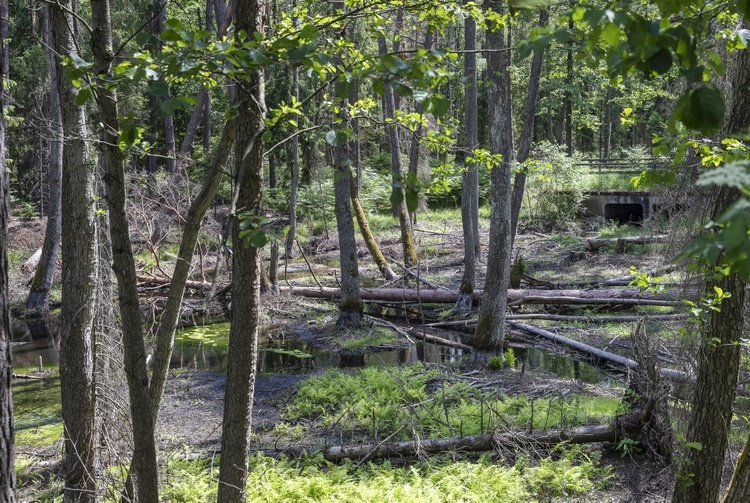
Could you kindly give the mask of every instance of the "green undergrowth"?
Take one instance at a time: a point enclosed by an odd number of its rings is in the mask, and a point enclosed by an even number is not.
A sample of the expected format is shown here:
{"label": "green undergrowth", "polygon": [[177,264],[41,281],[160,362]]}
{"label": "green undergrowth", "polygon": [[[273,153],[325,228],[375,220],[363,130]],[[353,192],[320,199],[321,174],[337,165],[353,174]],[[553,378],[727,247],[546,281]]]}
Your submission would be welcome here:
{"label": "green undergrowth", "polygon": [[[354,463],[334,465],[317,458],[302,460],[277,460],[261,456],[251,456],[249,467],[247,501],[262,503],[291,502],[341,502],[345,501],[403,503],[480,502],[535,502],[586,494],[606,486],[611,478],[611,468],[599,468],[599,453],[587,455],[581,448],[565,447],[557,450],[553,457],[536,462],[523,455],[513,466],[505,466],[486,456],[475,462],[434,459],[429,463],[398,467],[386,462],[359,466]],[[216,477],[218,473],[216,460],[193,462],[170,460],[161,493],[165,501],[182,502],[204,502],[215,501],[217,486]]]}
{"label": "green undergrowth", "polygon": [[365,368],[351,373],[335,369],[304,381],[285,414],[289,420],[311,420],[326,428],[341,427],[344,431],[363,432],[378,437],[386,435],[400,428],[405,431],[395,438],[410,438],[416,435],[422,438],[435,438],[477,434],[491,431],[518,428],[542,429],[575,426],[589,423],[606,421],[618,411],[619,399],[612,397],[597,397],[575,394],[533,399],[523,396],[512,397],[492,391],[480,391],[464,382],[420,364],[399,368]]}
{"label": "green undergrowth", "polygon": [[345,333],[334,338],[333,341],[343,349],[349,350],[367,347],[374,347],[392,344],[400,341],[396,336],[389,328],[373,326],[357,330],[347,330]]}
{"label": "green undergrowth", "polygon": [[[43,381],[33,380],[15,382],[13,386],[14,420],[15,443],[19,446],[28,447],[39,447],[52,444],[61,438],[63,430],[61,415],[60,392],[60,383],[59,378],[51,378]],[[13,369],[20,373],[30,373],[32,369]]]}

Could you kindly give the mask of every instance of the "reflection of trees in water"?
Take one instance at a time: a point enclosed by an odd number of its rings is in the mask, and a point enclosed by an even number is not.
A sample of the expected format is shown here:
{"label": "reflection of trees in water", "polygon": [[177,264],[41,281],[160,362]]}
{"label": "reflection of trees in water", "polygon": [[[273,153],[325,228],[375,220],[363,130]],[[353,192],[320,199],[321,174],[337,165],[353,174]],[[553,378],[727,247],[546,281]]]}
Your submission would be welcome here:
{"label": "reflection of trees in water", "polygon": [[11,326],[11,332],[13,344],[13,364],[14,368],[29,367],[35,367],[39,365],[39,356],[45,365],[52,364],[56,365],[59,360],[59,346],[60,336],[59,317],[45,315],[31,318],[22,321],[14,320]]}

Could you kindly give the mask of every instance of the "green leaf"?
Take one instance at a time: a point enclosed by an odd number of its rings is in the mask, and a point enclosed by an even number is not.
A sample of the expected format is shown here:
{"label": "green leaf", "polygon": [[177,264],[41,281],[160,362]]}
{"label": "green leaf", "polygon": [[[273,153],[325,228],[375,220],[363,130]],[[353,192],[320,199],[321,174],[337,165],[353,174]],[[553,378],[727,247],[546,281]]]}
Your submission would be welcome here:
{"label": "green leaf", "polygon": [[263,142],[267,142],[271,140],[273,136],[273,134],[271,131],[267,130],[262,135],[262,140]]}
{"label": "green leaf", "polygon": [[91,89],[87,87],[79,89],[78,93],[75,98],[76,105],[80,106],[84,105],[91,95],[92,93]]}
{"label": "green leaf", "polygon": [[163,101],[159,106],[161,112],[167,115],[173,115],[180,107],[184,106],[184,102],[179,98],[174,98]]}
{"label": "green leaf", "polygon": [[660,75],[664,74],[669,71],[673,63],[673,61],[670,52],[666,49],[662,48],[647,60],[648,67],[653,71]]}
{"label": "green leaf", "polygon": [[677,119],[681,121],[686,127],[698,131],[707,136],[712,136],[717,133],[722,125],[724,116],[725,108],[721,94],[716,89],[709,87],[702,87],[689,91],[681,97],[676,106],[674,113]]}
{"label": "green leaf", "polygon": [[741,190],[750,188],[750,161],[738,161],[720,166],[700,175],[696,183],[699,186],[707,186],[712,185],[732,187]]}
{"label": "green leaf", "polygon": [[174,30],[170,29],[165,29],[167,30],[162,31],[160,35],[161,40],[168,42],[178,42],[183,40],[183,36],[178,32]]}
{"label": "green leaf", "polygon": [[337,130],[332,130],[326,133],[325,139],[328,144],[332,146],[341,146],[346,144],[348,140],[348,135],[345,131]]}
{"label": "green leaf", "polygon": [[160,97],[166,96],[169,92],[169,85],[163,80],[157,80],[152,83],[149,89],[150,94],[155,96]]}
{"label": "green leaf", "polygon": [[450,101],[441,95],[434,95],[429,97],[424,100],[424,111],[432,114],[439,117],[443,115],[448,112],[450,105]]}

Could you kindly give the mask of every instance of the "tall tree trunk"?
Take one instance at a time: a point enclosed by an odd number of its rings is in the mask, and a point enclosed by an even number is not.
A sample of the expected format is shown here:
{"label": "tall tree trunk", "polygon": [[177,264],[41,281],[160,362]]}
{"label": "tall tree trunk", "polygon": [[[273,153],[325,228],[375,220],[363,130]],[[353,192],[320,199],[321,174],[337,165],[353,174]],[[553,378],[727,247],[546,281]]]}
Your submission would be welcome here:
{"label": "tall tree trunk", "polygon": [[[62,277],[61,336],[59,358],[62,412],[65,434],[66,463],[64,501],[97,501],[97,473],[95,421],[95,394],[93,376],[93,321],[95,304],[94,287],[98,264],[96,231],[94,212],[93,178],[86,137],[84,109],[75,104],[76,91],[69,79],[63,77],[65,71],[61,59],[56,59],[58,92],[60,98],[63,136],[66,140],[63,150],[63,162],[66,173],[62,183]],[[72,0],[64,0],[50,10],[55,53],[61,56],[76,55],[76,50],[70,28],[73,24]]]}
{"label": "tall tree trunk", "polygon": [[[567,58],[566,89],[564,103],[565,142],[568,156],[573,156],[572,125],[573,71],[573,40],[571,36],[567,42]],[[573,31],[574,25],[572,15],[568,22],[568,27],[569,33]]]}
{"label": "tall tree trunk", "polygon": [[[673,501],[699,501],[695,498],[703,497],[703,501],[716,501],[721,481],[722,470],[738,375],[743,321],[743,305],[745,286],[736,276],[722,278],[720,286],[733,296],[723,302],[719,313],[711,311],[703,347],[704,358],[701,358],[692,414],[688,429],[687,441],[699,441],[703,446],[702,452],[688,452],[688,459],[694,464],[685,468],[694,471],[696,484],[684,494],[682,489],[675,488],[675,493],[684,499],[673,498]],[[736,63],[731,86],[735,92],[726,130],[729,135],[745,133],[750,125],[750,64],[750,52],[746,50],[735,51]],[[724,503],[738,503],[750,500],[750,467],[747,462],[750,451],[750,436],[739,458]],[[724,189],[719,194],[714,217],[726,210],[740,195],[737,190]],[[705,290],[712,295],[714,285],[708,284]],[[701,392],[702,383],[709,387]],[[722,343],[715,343],[713,338],[719,338]],[[706,432],[705,428],[716,428]]]}
{"label": "tall tree trunk", "polygon": [[[516,161],[520,164],[526,161],[529,156],[534,127],[544,54],[544,49],[536,49],[534,53],[531,64],[528,93],[523,115],[524,119]],[[517,170],[514,175],[513,189],[511,199],[511,247],[516,235],[519,216],[525,189],[526,173]],[[538,25],[543,26],[547,24],[549,17],[549,11],[543,9],[540,13]]]}
{"label": "tall tree trunk", "polygon": [[[720,304],[720,310],[709,310],[707,320],[701,328],[702,340],[700,350],[698,375],[694,393],[693,406],[686,436],[686,442],[700,445],[701,449],[687,448],[684,454],[684,462],[678,472],[672,501],[680,503],[718,501],[738,378],[743,320],[745,285],[736,275],[722,276],[717,279],[711,275],[705,284],[705,294],[711,296],[715,294],[715,288],[720,288],[731,296]],[[750,125],[750,93],[738,91],[750,88],[750,52],[737,50],[737,63],[731,87],[736,90],[726,129],[729,135],[745,132]],[[747,492],[748,468],[744,452],[742,462],[738,465],[727,496],[727,501],[746,501],[750,496]],[[739,190],[722,187],[715,195],[712,218],[716,219],[730,207],[740,196]]]}
{"label": "tall tree trunk", "polygon": [[[234,244],[231,319],[229,339],[226,388],[225,393],[218,495],[218,502],[237,503],[245,501],[253,398],[257,357],[258,324],[260,288],[260,250],[242,241],[240,225],[236,220],[232,230]],[[236,204],[233,209],[241,208],[249,218],[260,218],[262,206],[263,165],[264,148],[260,137],[264,127],[265,107],[263,69],[256,69],[248,73],[245,80],[238,82],[236,97],[238,108],[236,152]],[[255,33],[264,34],[263,17],[265,0],[237,0],[236,5],[236,33],[243,31],[251,36]],[[232,214],[230,218],[237,219],[237,214]]]}
{"label": "tall tree trunk", "polygon": [[[289,228],[286,236],[285,245],[285,257],[292,257],[294,253],[293,247],[296,237],[297,215],[297,202],[300,174],[299,141],[295,129],[290,133],[294,135],[290,143],[292,158],[292,168],[290,185],[289,206]],[[295,100],[299,100],[299,72],[297,67],[293,68],[292,83],[292,96]]]}
{"label": "tall tree trunk", "polygon": [[[475,335],[475,345],[480,348],[501,348],[504,340],[504,330],[510,267],[511,243],[510,215],[511,175],[514,154],[511,115],[510,70],[510,43],[510,25],[507,30],[508,40],[507,46],[504,38],[506,30],[488,31],[486,37],[486,47],[491,51],[488,58],[489,143],[490,151],[494,154],[502,154],[502,162],[491,170],[491,201],[490,228],[486,276],[483,300],[480,307]],[[501,12],[502,2],[495,0],[488,2],[492,9]]]}
{"label": "tall tree trunk", "polygon": [[[422,122],[420,122],[412,134],[409,152],[409,174],[416,180],[418,176],[418,171],[421,154],[421,138],[423,130]],[[428,50],[432,48],[434,35],[430,32],[427,32],[425,38],[424,47]],[[415,109],[416,113],[420,116],[422,116],[424,107],[422,102],[417,102]],[[412,225],[416,225],[416,211],[411,213],[412,221]]]}
{"label": "tall tree trunk", "polygon": [[186,283],[203,218],[218,190],[236,135],[236,120],[231,120],[226,123],[218,144],[211,157],[211,167],[200,191],[191,203],[186,216],[177,258],[171,280],[165,308],[160,318],[156,336],[156,347],[153,360],[150,387],[150,395],[152,418],[156,422],[174,344],[174,336],[177,325]]}
{"label": "tall tree trunk", "polygon": [[[61,222],[61,198],[63,141],[61,120],[60,101],[57,86],[58,77],[53,52],[49,51],[50,95],[50,125],[51,133],[48,181],[49,189],[47,224],[41,257],[32,279],[26,305],[27,309],[38,309],[45,313],[48,311],[50,290],[51,290],[58,255],[62,229]],[[44,38],[50,48],[49,6],[45,4],[43,8],[43,14]]]}
{"label": "tall tree trunk", "polygon": [[[394,211],[398,216],[401,233],[404,263],[408,268],[417,265],[418,259],[410,221],[407,209],[403,186],[406,180],[404,176],[401,160],[399,137],[397,127],[394,122],[395,114],[394,89],[392,85],[387,85],[384,97],[384,112],[386,124],[385,126],[390,150],[392,181],[395,189],[401,192],[401,202],[394,205]],[[378,40],[379,51],[382,56],[387,53],[386,39],[382,36]]]}
{"label": "tall tree trunk", "polygon": [[458,297],[454,310],[460,312],[471,310],[473,302],[473,292],[475,287],[476,273],[477,247],[475,241],[474,222],[478,220],[478,176],[476,162],[466,163],[467,157],[473,155],[473,151],[478,145],[477,71],[476,66],[476,22],[469,16],[464,22],[465,34],[464,75],[466,79],[466,86],[464,100],[464,148],[463,157],[464,163],[461,208],[462,224],[464,243],[464,269]]}
{"label": "tall tree trunk", "polygon": [[[8,178],[5,165],[5,134],[4,103],[0,98],[0,503],[16,503],[15,490],[16,480],[14,462],[14,429],[13,420],[11,346],[8,276],[9,266],[7,254],[8,246],[8,222],[10,214]],[[4,37],[0,37],[0,67],[4,67],[6,63]],[[0,73],[0,97],[4,92],[4,76]],[[0,5],[7,15],[7,0],[0,0]]]}
{"label": "tall tree trunk", "polygon": [[105,184],[112,244],[113,266],[117,278],[119,303],[123,334],[123,346],[133,428],[135,486],[139,501],[158,501],[158,472],[153,422],[150,407],[145,347],[139,305],[136,274],[126,210],[126,192],[124,170],[124,155],[117,142],[119,127],[117,96],[114,89],[105,87],[104,80],[110,75],[113,58],[111,22],[109,0],[91,0],[92,22],[91,47],[100,86],[96,95],[102,127],[100,134],[101,140],[99,149]]}
{"label": "tall tree trunk", "polygon": [[[334,145],[333,152],[335,215],[337,225],[340,257],[341,281],[341,300],[339,306],[339,317],[336,324],[340,327],[360,325],[362,316],[363,306],[360,295],[360,288],[358,270],[357,248],[351,206],[351,173],[348,146],[348,142],[342,145]],[[339,114],[342,128],[348,121],[346,107],[341,106]],[[332,6],[334,12],[344,11],[344,1],[333,1]],[[339,84],[337,80],[335,96],[338,96]]]}

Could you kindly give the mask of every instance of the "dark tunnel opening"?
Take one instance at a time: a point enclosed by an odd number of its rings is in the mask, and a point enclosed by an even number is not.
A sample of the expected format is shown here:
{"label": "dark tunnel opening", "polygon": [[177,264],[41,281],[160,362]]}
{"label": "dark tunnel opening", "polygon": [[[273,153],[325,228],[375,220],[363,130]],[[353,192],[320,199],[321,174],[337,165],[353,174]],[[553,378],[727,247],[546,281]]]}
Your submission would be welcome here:
{"label": "dark tunnel opening", "polygon": [[614,221],[620,224],[638,224],[643,223],[644,215],[643,206],[640,204],[606,204],[604,209],[605,211],[605,219],[609,221]]}

